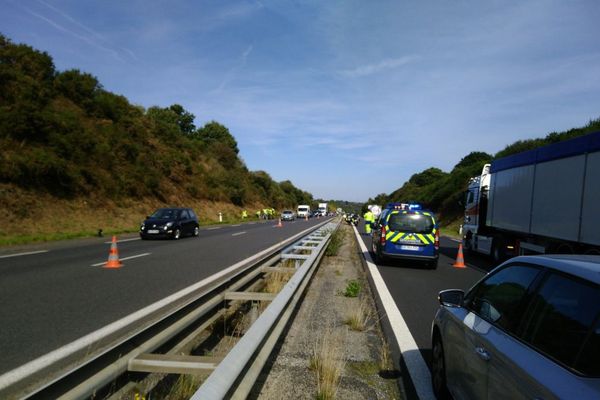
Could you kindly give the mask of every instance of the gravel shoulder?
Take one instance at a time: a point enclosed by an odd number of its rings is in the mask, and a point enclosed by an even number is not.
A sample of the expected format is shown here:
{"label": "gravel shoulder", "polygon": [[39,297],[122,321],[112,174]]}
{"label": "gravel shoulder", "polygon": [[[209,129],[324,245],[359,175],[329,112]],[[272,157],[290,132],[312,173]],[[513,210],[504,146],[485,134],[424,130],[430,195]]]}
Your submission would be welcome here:
{"label": "gravel shoulder", "polygon": [[[249,398],[262,400],[331,398],[344,399],[398,399],[405,398],[401,394],[397,371],[394,371],[389,349],[383,337],[376,308],[362,264],[358,247],[352,228],[343,222],[338,229],[344,238],[336,256],[324,256],[307,289],[303,300],[287,330],[275,349],[271,360],[257,381],[255,389]],[[335,358],[340,371],[340,378],[334,385],[334,397],[323,396],[323,379],[318,379],[315,361],[326,357]],[[353,330],[348,323],[352,316],[366,315],[364,330]],[[343,294],[352,280],[358,282],[360,289],[357,297],[347,297]]]}

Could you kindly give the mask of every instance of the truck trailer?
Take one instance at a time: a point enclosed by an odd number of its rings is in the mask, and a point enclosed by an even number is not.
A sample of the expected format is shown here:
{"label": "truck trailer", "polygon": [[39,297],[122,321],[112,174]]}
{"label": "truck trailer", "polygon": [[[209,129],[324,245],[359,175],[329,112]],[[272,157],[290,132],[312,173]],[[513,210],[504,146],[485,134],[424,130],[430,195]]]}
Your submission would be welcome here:
{"label": "truck trailer", "polygon": [[484,166],[481,175],[471,178],[465,198],[465,213],[463,229],[463,245],[465,250],[490,255],[497,262],[514,255],[551,253],[560,254],[600,254],[600,156],[600,131],[587,135],[498,159]]}

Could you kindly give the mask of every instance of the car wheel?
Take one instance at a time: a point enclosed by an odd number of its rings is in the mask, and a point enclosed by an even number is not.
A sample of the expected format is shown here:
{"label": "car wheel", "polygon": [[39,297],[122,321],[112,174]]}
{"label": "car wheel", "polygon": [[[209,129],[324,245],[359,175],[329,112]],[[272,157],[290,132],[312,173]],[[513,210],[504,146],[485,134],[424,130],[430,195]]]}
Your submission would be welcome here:
{"label": "car wheel", "polygon": [[176,228],[173,233],[173,238],[174,240],[178,240],[181,236],[181,232],[179,228]]}
{"label": "car wheel", "polygon": [[431,269],[437,269],[438,265],[439,259],[435,259],[437,260],[427,262],[427,266]]}
{"label": "car wheel", "polygon": [[199,235],[199,227],[197,226],[194,227],[193,236],[194,236],[198,237]]}
{"label": "car wheel", "polygon": [[440,335],[435,333],[432,346],[432,374],[431,374],[433,390],[435,395],[438,400],[446,399],[450,399],[449,393],[446,384],[446,377],[444,351]]}
{"label": "car wheel", "polygon": [[147,237],[144,235],[140,235],[141,240],[147,240]]}

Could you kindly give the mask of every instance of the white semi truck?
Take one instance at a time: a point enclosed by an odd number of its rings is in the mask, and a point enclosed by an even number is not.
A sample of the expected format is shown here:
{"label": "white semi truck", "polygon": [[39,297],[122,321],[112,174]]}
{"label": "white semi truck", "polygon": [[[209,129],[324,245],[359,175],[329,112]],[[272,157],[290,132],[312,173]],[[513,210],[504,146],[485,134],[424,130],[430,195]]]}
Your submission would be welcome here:
{"label": "white semi truck", "polygon": [[328,204],[326,203],[318,203],[318,210],[321,216],[326,216],[328,212]]}
{"label": "white semi truck", "polygon": [[463,228],[463,245],[466,250],[491,255],[496,262],[513,255],[547,253],[580,254],[600,254],[600,145],[600,132],[597,132],[496,160],[484,166],[481,175],[470,180],[465,200],[465,216]]}

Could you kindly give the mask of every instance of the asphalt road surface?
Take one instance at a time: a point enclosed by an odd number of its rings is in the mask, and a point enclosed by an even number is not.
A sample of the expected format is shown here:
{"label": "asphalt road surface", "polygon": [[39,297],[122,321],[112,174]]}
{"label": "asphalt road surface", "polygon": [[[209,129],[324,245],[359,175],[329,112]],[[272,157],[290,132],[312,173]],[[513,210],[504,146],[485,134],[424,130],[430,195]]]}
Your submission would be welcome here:
{"label": "asphalt road surface", "polygon": [[[386,260],[385,263],[379,263],[377,267],[412,335],[425,361],[430,369],[431,349],[431,323],[439,305],[437,298],[439,291],[446,289],[460,289],[467,290],[494,267],[491,261],[481,256],[465,256],[466,268],[461,269],[453,267],[458,249],[458,241],[445,237],[440,238],[440,256],[438,268],[432,269],[413,261]],[[361,237],[367,248],[371,249],[371,237],[364,233],[364,223],[360,222],[359,227]]]}
{"label": "asphalt road surface", "polygon": [[138,235],[119,236],[118,251],[124,267],[117,269],[106,269],[101,266],[107,260],[110,244],[110,237],[0,249],[0,374],[13,369],[168,296],[323,221],[324,218],[283,222],[283,228],[276,227],[277,222],[273,220],[233,225],[202,228],[198,238],[192,237],[177,240],[140,240]]}

